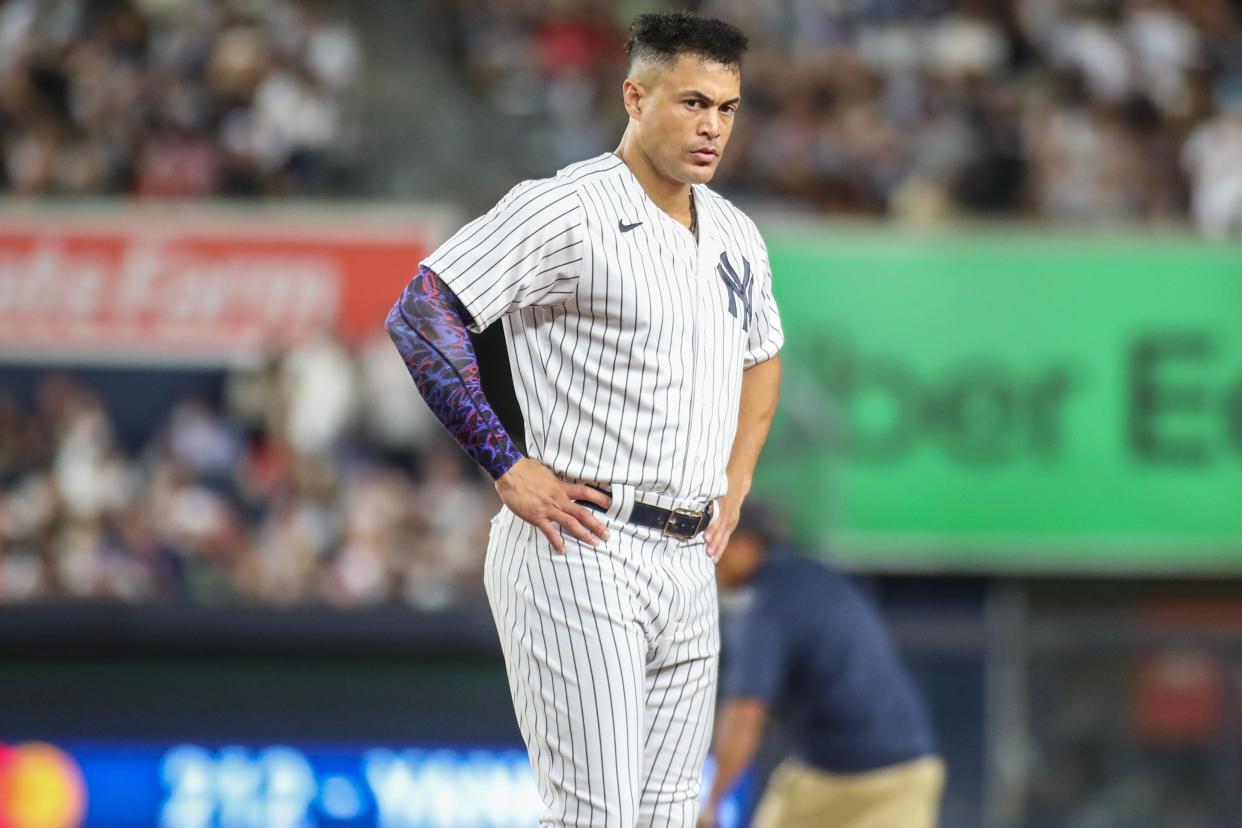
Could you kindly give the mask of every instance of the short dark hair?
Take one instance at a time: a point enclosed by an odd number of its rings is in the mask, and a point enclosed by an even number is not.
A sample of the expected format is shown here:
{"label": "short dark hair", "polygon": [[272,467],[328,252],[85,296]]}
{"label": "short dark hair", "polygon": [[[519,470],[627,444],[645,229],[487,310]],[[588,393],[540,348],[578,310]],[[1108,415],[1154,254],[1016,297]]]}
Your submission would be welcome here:
{"label": "short dark hair", "polygon": [[738,535],[747,534],[753,535],[764,549],[785,544],[789,535],[788,524],[788,516],[779,508],[760,500],[748,499],[742,503],[737,524],[734,533]]}
{"label": "short dark hair", "polygon": [[736,27],[726,22],[689,13],[678,11],[640,14],[631,25],[625,49],[629,58],[628,69],[632,69],[636,61],[642,60],[671,65],[681,54],[693,54],[735,69],[740,69],[742,58],[748,46],[748,38]]}

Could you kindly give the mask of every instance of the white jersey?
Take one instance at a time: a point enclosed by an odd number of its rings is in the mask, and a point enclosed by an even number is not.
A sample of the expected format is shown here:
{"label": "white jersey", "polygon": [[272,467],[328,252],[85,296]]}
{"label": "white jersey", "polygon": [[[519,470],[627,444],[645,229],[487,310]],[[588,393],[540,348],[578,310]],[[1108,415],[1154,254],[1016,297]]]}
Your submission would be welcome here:
{"label": "white jersey", "polygon": [[659,507],[700,509],[727,490],[726,465],[736,431],[743,369],[774,356],[783,343],[766,248],[753,222],[732,204],[701,184],[693,187],[699,227],[698,243],[686,228],[654,204],[623,160],[610,153],[566,167],[553,178],[521,182],[485,215],[469,223],[423,261],[455,293],[472,316],[476,333],[502,317],[516,394],[525,422],[527,454],[567,479],[595,481]]}

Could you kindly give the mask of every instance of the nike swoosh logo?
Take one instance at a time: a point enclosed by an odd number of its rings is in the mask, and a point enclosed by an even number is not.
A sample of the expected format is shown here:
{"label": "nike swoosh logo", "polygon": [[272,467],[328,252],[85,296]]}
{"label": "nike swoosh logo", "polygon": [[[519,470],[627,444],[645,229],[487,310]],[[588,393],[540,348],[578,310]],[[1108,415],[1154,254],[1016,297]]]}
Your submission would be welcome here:
{"label": "nike swoosh logo", "polygon": [[618,225],[620,232],[625,233],[630,231],[644,223],[641,221],[631,224],[627,224],[619,220]]}

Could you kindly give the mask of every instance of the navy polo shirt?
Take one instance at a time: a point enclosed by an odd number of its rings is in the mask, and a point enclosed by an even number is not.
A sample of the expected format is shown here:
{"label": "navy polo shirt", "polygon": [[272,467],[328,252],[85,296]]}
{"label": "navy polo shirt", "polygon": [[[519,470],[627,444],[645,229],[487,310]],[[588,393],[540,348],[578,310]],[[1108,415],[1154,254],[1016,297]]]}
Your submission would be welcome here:
{"label": "navy polo shirt", "polygon": [[807,763],[829,772],[846,773],[873,770],[935,753],[935,743],[924,705],[872,605],[847,577],[821,563],[772,550],[746,586],[722,596],[722,693],[725,698],[759,698],[780,712],[796,755]]}

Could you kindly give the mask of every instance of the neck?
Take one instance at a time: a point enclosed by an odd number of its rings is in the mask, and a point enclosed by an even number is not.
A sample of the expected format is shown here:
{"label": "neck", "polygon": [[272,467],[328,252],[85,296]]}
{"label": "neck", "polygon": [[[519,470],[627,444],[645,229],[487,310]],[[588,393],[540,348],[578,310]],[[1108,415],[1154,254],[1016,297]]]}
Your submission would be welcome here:
{"label": "neck", "polygon": [[630,129],[628,127],[615,154],[625,162],[648,196],[658,207],[677,220],[689,226],[690,222],[690,185],[667,177],[659,172],[647,154],[642,150]]}

